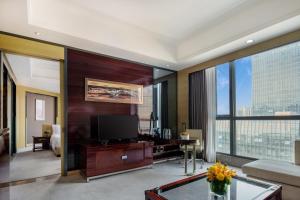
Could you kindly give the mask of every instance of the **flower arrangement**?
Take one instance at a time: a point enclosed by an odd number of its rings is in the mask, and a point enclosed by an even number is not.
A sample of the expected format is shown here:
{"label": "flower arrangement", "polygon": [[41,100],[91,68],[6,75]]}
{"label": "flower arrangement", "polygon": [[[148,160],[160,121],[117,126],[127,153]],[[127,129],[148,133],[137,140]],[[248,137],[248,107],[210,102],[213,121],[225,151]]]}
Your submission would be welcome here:
{"label": "flower arrangement", "polygon": [[208,168],[207,181],[211,183],[210,184],[211,191],[219,195],[224,195],[227,191],[227,186],[230,185],[232,177],[233,177],[237,174],[236,173],[235,171],[230,169],[225,165],[224,165],[219,162]]}

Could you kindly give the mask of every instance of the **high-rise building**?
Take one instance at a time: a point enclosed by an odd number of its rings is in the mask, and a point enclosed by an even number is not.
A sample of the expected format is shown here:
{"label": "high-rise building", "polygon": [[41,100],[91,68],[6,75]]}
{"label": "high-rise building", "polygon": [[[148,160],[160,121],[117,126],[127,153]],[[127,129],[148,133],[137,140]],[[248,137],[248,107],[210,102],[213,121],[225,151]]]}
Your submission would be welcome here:
{"label": "high-rise building", "polygon": [[253,115],[289,115],[300,114],[300,46],[300,42],[295,43],[251,56],[252,68],[252,109]]}

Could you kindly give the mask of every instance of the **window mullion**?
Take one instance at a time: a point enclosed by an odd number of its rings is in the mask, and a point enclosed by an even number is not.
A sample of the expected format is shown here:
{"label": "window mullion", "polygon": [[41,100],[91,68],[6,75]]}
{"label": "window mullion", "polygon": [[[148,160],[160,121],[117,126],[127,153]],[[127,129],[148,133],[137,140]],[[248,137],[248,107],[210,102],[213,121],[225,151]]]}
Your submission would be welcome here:
{"label": "window mullion", "polygon": [[236,155],[236,128],[235,123],[236,109],[236,105],[235,82],[235,72],[234,63],[233,61],[229,63],[230,65],[230,72],[229,76],[230,84],[229,89],[230,87],[230,154],[232,155]]}

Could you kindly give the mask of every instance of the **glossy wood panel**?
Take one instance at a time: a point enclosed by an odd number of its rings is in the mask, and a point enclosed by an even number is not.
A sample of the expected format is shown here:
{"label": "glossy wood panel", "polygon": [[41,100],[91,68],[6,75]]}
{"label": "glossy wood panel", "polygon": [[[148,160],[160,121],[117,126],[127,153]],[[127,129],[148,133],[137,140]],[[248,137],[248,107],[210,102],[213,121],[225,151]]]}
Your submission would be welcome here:
{"label": "glossy wood panel", "polygon": [[80,155],[79,147],[80,141],[90,138],[90,118],[92,115],[103,114],[128,115],[133,115],[137,113],[137,106],[132,104],[124,104],[100,102],[85,101],[85,78],[99,79],[104,80],[145,85],[143,86],[151,85],[153,81],[153,72],[151,67],[147,67],[140,64],[134,63],[128,61],[120,60],[108,57],[70,49],[67,49],[67,65],[68,75],[67,82],[68,104],[68,151],[69,169],[78,169],[80,164],[79,159],[79,153]]}
{"label": "glossy wood panel", "polygon": [[[117,144],[111,145],[82,145],[82,155],[86,157],[82,160],[83,172],[86,177],[90,177],[94,176],[103,175],[108,173],[112,173],[116,172],[145,166],[153,164],[152,144],[148,142],[142,142],[140,143]],[[127,156],[127,159],[122,160],[122,156]]]}

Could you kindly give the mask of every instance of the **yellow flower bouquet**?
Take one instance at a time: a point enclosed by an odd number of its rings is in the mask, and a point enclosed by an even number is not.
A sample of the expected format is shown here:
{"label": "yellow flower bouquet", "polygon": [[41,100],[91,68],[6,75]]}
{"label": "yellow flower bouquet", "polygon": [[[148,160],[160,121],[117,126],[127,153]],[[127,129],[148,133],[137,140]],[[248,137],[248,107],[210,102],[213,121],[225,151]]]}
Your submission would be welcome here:
{"label": "yellow flower bouquet", "polygon": [[217,162],[217,163],[208,168],[207,179],[208,182],[210,182],[210,185],[211,191],[218,195],[222,195],[226,194],[227,190],[227,186],[230,185],[232,177],[233,177],[237,174],[236,173],[235,171],[230,169],[225,165],[224,165],[219,162]]}

